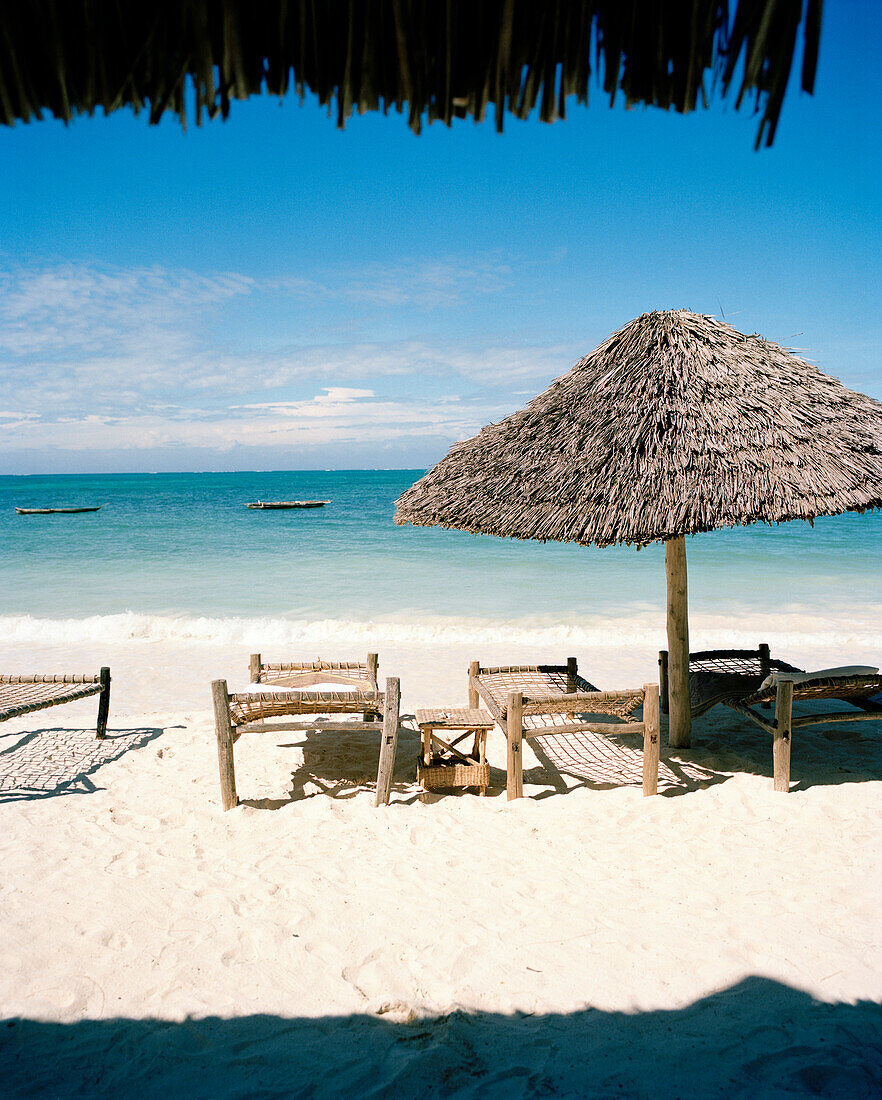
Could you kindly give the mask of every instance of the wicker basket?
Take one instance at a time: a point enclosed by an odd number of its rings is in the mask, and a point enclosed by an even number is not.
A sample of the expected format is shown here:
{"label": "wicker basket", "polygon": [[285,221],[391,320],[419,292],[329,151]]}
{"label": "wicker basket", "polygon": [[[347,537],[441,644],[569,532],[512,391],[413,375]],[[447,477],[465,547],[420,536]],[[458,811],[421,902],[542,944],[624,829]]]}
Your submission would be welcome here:
{"label": "wicker basket", "polygon": [[434,764],[429,765],[419,762],[417,772],[418,782],[427,790],[474,786],[488,787],[490,779],[489,763],[469,765],[459,763],[453,764]]}

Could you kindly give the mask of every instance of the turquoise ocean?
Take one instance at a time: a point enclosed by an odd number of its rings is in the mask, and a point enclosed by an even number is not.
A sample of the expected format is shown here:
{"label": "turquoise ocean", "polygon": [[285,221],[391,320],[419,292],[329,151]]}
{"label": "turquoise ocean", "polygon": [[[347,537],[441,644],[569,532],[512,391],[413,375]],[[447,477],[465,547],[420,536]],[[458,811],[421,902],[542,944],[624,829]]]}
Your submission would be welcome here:
{"label": "turquoise ocean", "polygon": [[[394,499],[423,473],[417,469],[340,471],[21,476],[0,477],[0,627],[8,637],[26,640],[35,621],[90,622],[89,631],[188,636],[204,620],[405,624],[417,631],[479,621],[485,630],[551,628],[615,622],[620,635],[665,613],[663,547],[600,549],[549,543],[519,542],[452,531],[394,526]],[[882,514],[869,512],[773,526],[758,525],[709,533],[687,540],[691,615],[719,615],[735,624],[756,614],[781,616],[782,626],[809,615],[814,623],[877,622],[882,603]],[[329,499],[325,508],[274,512],[245,509],[247,500]],[[101,511],[79,515],[18,516],[13,507],[77,506],[103,504]]]}

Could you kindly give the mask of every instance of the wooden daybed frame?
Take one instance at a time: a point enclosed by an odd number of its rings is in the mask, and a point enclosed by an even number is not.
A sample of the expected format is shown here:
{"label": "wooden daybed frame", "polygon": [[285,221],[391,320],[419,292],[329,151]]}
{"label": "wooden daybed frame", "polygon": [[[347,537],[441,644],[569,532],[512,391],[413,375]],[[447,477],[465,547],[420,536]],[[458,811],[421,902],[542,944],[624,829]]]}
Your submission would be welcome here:
{"label": "wooden daybed frame", "polygon": [[[225,811],[237,806],[233,747],[244,732],[262,724],[265,719],[314,714],[361,714],[365,722],[382,720],[382,731],[375,805],[388,804],[397,747],[400,704],[400,684],[398,678],[387,678],[384,692],[378,691],[377,680],[378,659],[376,654],[368,654],[366,662],[327,662],[319,660],[309,662],[272,664],[263,663],[259,654],[252,654],[249,666],[253,683],[294,688],[288,691],[228,693],[226,680],[213,681],[212,686],[222,802]],[[356,691],[303,690],[311,685],[328,682],[354,686]]]}
{"label": "wooden daybed frame", "polygon": [[320,659],[310,662],[288,663],[267,663],[262,661],[260,653],[250,655],[249,668],[252,683],[264,683],[282,686],[306,687],[316,683],[336,683],[358,687],[363,687],[367,690],[378,691],[378,654],[369,652],[365,662],[327,662]]}
{"label": "wooden daybed frame", "polygon": [[[658,684],[647,684],[641,689],[617,691],[600,691],[578,674],[577,658],[568,658],[566,665],[482,667],[479,661],[472,661],[469,670],[469,708],[476,708],[483,701],[507,739],[507,796],[509,800],[523,797],[522,739],[538,739],[549,735],[582,732],[609,734],[634,733],[643,735],[643,795],[657,794],[660,726]],[[612,715],[618,722],[591,722],[579,716]],[[643,706],[643,721],[633,721],[633,713]]]}
{"label": "wooden daybed frame", "polygon": [[[745,697],[754,692],[771,672],[801,672],[802,670],[785,662],[771,658],[769,645],[763,642],[754,650],[735,649],[694,652],[689,654],[689,681],[691,714],[694,719],[726,699]],[[660,651],[659,656],[660,704],[663,713],[668,714],[668,651]]]}
{"label": "wooden daybed frame", "polygon": [[97,739],[105,739],[109,711],[111,676],[109,667],[102,667],[97,675],[61,674],[26,674],[22,675],[0,674],[0,722],[29,713],[71,702],[94,695],[99,695],[96,734]]}
{"label": "wooden daybed frame", "polygon": [[[774,790],[789,792],[792,729],[813,725],[882,719],[882,703],[873,697],[882,696],[882,675],[854,675],[823,677],[795,682],[786,678],[787,673],[803,674],[804,670],[771,658],[768,644],[763,643],[755,650],[720,650],[691,653],[689,661],[691,709],[693,716],[701,715],[718,703],[729,707],[761,727],[772,736]],[[825,712],[793,717],[793,702],[834,699],[851,703],[856,710]],[[667,711],[667,651],[659,653],[660,681],[662,706]],[[762,683],[771,672],[778,673],[777,682],[763,689]],[[774,716],[769,719],[758,713],[755,706],[769,710],[774,702]]]}

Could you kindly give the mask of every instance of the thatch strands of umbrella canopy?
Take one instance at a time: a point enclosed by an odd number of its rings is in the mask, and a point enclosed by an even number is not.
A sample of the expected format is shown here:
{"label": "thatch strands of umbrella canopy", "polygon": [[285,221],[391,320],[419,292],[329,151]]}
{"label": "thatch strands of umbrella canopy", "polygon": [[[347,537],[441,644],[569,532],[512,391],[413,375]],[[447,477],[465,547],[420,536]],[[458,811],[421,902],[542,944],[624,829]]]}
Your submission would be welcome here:
{"label": "thatch strands of umbrella canopy", "polygon": [[809,363],[757,336],[748,336],[710,317],[679,310],[647,313],[621,328],[523,409],[452,448],[448,455],[398,499],[395,522],[449,527],[512,538],[567,541],[600,546],[665,542],[668,583],[668,620],[671,744],[683,746],[690,742],[685,536],[725,526],[802,519],[882,506],[882,403],[850,390]]}
{"label": "thatch strands of umbrella canopy", "polygon": [[802,88],[813,90],[823,0],[734,0],[732,17],[726,0],[544,0],[445,0],[187,0],[32,0],[0,7],[0,120],[8,124],[41,116],[43,110],[68,121],[75,113],[148,108],[153,123],[169,110],[184,122],[190,88],[198,122],[203,114],[228,116],[231,100],[265,92],[276,95],[314,93],[323,105],[335,104],[340,126],[353,110],[406,110],[410,126],[418,132],[424,120],[449,122],[457,115],[482,120],[491,103],[500,129],[506,112],[523,119],[535,110],[544,122],[565,117],[568,97],[587,103],[593,67],[610,102],[621,92],[626,102],[689,111],[706,102],[707,82],[727,91],[735,84],[738,101],[754,93],[762,115],[757,141],[772,142],[802,27]]}

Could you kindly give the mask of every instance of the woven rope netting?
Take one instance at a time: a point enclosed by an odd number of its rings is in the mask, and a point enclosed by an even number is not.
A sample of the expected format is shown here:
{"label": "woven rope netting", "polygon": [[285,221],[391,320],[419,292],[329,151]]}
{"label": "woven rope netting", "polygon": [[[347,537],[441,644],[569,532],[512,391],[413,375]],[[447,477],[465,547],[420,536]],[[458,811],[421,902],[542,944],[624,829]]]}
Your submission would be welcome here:
{"label": "woven rope netting", "polygon": [[38,711],[65,702],[70,702],[97,694],[101,691],[101,685],[96,683],[32,682],[10,684],[0,682],[0,720],[5,720],[16,716]]}
{"label": "woven rope netting", "polygon": [[[609,734],[582,731],[549,735],[529,742],[529,746],[546,769],[582,781],[587,785],[600,787],[641,786],[643,779],[643,735],[617,732],[617,723],[611,722]],[[660,790],[689,787],[718,780],[718,774],[690,760],[667,760],[663,758],[659,760],[658,783]]]}

